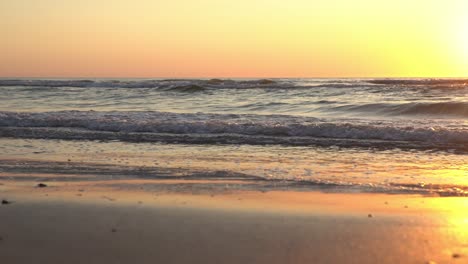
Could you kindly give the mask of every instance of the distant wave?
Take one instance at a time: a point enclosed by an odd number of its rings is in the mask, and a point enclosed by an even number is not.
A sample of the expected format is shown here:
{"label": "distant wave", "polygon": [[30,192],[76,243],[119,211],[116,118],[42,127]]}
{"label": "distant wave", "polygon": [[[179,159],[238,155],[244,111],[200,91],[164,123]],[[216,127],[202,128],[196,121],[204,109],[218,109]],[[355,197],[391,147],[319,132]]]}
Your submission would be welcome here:
{"label": "distant wave", "polygon": [[468,117],[468,102],[426,102],[422,103],[411,103],[395,104],[377,103],[373,104],[351,105],[353,104],[328,108],[325,110],[338,111],[342,111],[346,112],[350,111],[368,113],[378,113],[384,115],[398,116],[399,115],[419,115],[442,116]]}
{"label": "distant wave", "polygon": [[25,113],[11,112],[0,112],[0,136],[7,137],[21,137],[100,140],[113,139],[128,141],[150,141],[207,144],[270,144],[335,146],[388,147],[425,149],[456,149],[468,152],[468,129],[452,129],[437,127],[402,126],[397,123],[369,123],[329,122],[313,118],[278,115],[274,116],[222,114],[182,114],[158,112],[106,112],[84,111],[62,111],[59,112]]}
{"label": "distant wave", "polygon": [[437,86],[468,86],[468,79],[375,79],[373,80],[368,80],[368,82],[373,84],[392,85],[414,85]]}
{"label": "distant wave", "polygon": [[159,88],[165,90],[171,90],[188,91],[190,92],[203,90],[205,88],[259,88],[270,86],[279,88],[284,86],[284,84],[277,83],[276,81],[267,79],[249,80],[210,79],[209,80],[197,79],[188,79],[136,80],[34,80],[12,79],[0,79],[0,86],[15,86],[38,87],[65,87],[88,88],[94,87],[123,88]]}
{"label": "distant wave", "polygon": [[340,80],[328,79],[251,79],[253,80],[231,79],[145,79],[111,80],[107,79],[85,80],[39,79],[0,79],[0,86],[9,87],[13,86],[32,87],[53,87],[57,88],[62,87],[89,88],[150,88],[168,90],[177,90],[176,87],[193,86],[198,86],[203,88],[230,89],[261,89],[265,88],[272,89],[302,89],[333,88],[373,88],[381,86],[406,86],[414,88],[422,87],[441,88],[468,88],[468,79],[346,79]]}
{"label": "distant wave", "polygon": [[192,84],[190,84],[188,85],[173,86],[165,88],[164,90],[169,91],[190,92],[197,92],[206,90],[207,89],[203,87],[198,85]]}

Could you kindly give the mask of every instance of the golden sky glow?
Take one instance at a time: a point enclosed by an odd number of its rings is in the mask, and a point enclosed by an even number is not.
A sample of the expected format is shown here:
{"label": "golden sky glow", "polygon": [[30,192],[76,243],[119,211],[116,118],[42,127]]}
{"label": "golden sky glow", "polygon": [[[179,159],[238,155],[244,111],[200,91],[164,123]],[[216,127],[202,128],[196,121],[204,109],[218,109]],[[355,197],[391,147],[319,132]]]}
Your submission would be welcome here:
{"label": "golden sky glow", "polygon": [[462,77],[468,74],[468,0],[399,0],[387,1],[365,0],[330,0],[324,1],[302,0],[241,0],[237,1],[217,0],[5,0],[0,2],[0,77],[378,77]]}

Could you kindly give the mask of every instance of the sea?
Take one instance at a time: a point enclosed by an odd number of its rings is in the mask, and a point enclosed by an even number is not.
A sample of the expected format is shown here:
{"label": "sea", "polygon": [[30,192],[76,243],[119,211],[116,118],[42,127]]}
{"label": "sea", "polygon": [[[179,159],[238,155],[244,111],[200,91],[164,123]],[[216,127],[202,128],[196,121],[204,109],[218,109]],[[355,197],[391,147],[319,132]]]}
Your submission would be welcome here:
{"label": "sea", "polygon": [[87,182],[106,187],[165,192],[267,191],[278,190],[367,193],[411,194],[434,196],[468,196],[468,79],[430,79],[424,78],[400,79],[382,78],[314,79],[0,79],[0,181],[18,183],[29,181],[60,183]]}

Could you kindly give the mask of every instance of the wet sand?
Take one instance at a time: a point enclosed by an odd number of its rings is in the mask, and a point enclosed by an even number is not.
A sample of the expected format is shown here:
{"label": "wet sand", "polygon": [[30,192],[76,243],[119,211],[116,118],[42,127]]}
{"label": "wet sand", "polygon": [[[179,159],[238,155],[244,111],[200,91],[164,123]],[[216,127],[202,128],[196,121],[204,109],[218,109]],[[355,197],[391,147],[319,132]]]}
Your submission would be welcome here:
{"label": "wet sand", "polygon": [[276,191],[272,192],[236,192],[198,194],[150,192],[92,187],[75,184],[50,185],[44,188],[34,187],[33,183],[15,183],[4,181],[0,187],[0,199],[7,199],[11,204],[0,205],[0,263],[206,263],[468,263],[468,200],[464,198],[423,197],[414,195],[356,194]]}

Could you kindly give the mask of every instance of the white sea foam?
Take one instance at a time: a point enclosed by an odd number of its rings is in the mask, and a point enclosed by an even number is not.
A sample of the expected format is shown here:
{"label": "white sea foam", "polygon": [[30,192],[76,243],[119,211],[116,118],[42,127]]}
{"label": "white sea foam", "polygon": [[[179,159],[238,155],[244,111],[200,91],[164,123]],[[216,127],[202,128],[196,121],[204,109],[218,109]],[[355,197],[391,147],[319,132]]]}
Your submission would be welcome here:
{"label": "white sea foam", "polygon": [[[435,127],[421,125],[403,126],[395,122],[332,122],[315,118],[280,115],[271,115],[267,116],[257,115],[183,114],[160,112],[107,112],[85,111],[60,111],[56,112],[22,113],[16,112],[0,112],[0,121],[1,135],[18,136],[24,136],[28,129],[35,129],[37,136],[42,131],[44,137],[51,137],[55,133],[57,137],[96,139],[105,138],[103,133],[107,133],[108,137],[115,137],[117,133],[119,139],[126,139],[134,141],[164,141],[163,138],[174,138],[169,135],[177,135],[178,140],[211,143],[225,143],[231,139],[236,143],[252,144],[252,141],[285,144],[300,144],[304,145],[331,140],[328,144],[335,145],[339,140],[352,141],[359,145],[372,146],[375,140],[380,141],[379,145],[402,145],[395,143],[409,144],[416,147],[444,146],[448,148],[457,148],[466,149],[468,142],[468,131],[464,129]],[[153,134],[169,134],[165,137]],[[16,134],[7,132],[14,130]]]}

